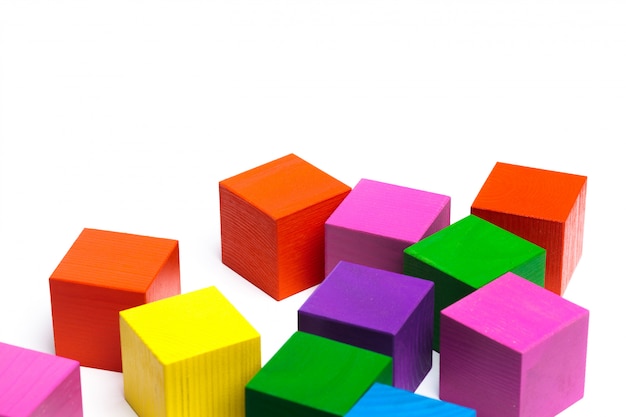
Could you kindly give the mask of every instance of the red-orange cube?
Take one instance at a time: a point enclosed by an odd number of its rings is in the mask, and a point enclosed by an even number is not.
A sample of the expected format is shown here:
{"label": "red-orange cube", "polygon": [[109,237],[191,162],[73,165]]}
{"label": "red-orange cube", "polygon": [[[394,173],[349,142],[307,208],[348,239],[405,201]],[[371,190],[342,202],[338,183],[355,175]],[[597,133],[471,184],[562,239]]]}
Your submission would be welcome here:
{"label": "red-orange cube", "polygon": [[178,294],[181,290],[178,241],[174,240],[92,229],[84,229],[49,278],[55,348],[57,355],[77,360],[82,366],[122,372],[119,321],[119,311]]}
{"label": "red-orange cube", "polygon": [[507,230],[537,245],[546,249],[546,263],[545,288],[562,296],[582,254],[587,177],[578,175],[497,162],[492,170],[471,206],[471,213]]}
{"label": "red-orange cube", "polygon": [[324,277],[324,223],[349,192],[351,188],[294,154],[290,154],[221,181],[219,186],[222,254],[222,262],[240,275],[275,299],[280,300],[320,283]]}

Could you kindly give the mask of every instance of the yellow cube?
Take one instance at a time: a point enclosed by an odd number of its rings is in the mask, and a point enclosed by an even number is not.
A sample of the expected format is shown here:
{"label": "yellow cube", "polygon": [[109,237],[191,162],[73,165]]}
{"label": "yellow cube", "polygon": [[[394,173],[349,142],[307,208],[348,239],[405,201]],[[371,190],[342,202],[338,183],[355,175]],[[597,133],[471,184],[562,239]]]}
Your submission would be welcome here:
{"label": "yellow cube", "polygon": [[120,312],[120,327],[124,389],[125,398],[139,417],[171,417],[186,416],[245,417],[244,399],[245,385],[261,368],[260,335],[215,286],[171,297],[125,310]]}

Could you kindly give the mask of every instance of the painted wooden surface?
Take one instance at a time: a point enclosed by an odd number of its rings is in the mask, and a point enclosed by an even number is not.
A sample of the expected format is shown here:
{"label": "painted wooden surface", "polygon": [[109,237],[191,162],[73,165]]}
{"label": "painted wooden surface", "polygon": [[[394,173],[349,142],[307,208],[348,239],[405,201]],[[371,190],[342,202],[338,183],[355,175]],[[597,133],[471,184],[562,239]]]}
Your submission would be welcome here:
{"label": "painted wooden surface", "polygon": [[346,417],[466,417],[476,417],[476,411],[470,408],[428,397],[379,383],[375,383],[364,395],[346,415]]}
{"label": "painted wooden surface", "polygon": [[56,354],[77,360],[84,366],[121,372],[119,325],[118,311],[180,293],[179,242],[175,240],[93,229],[84,229],[80,234],[54,271],[49,279],[55,347]]}
{"label": "painted wooden surface", "polygon": [[399,273],[403,272],[403,250],[414,243],[450,224],[450,197],[444,195],[367,179],[361,179],[350,193],[330,216],[325,224],[325,275],[329,274],[339,261],[343,260]]}
{"label": "painted wooden surface", "polygon": [[445,309],[441,313],[440,378],[440,398],[476,409],[480,417],[553,417],[580,399],[584,392],[589,315],[587,310],[513,273],[507,273]]}
{"label": "painted wooden surface", "polygon": [[404,272],[408,275],[431,280],[435,283],[435,314],[433,348],[438,351],[439,341],[439,322],[441,310],[507,272],[513,272],[540,286],[544,285],[546,250],[518,236],[474,215],[469,215],[460,220],[405,249]]}
{"label": "painted wooden surface", "polygon": [[298,330],[318,335],[390,356],[393,360],[393,385],[414,392],[432,367],[432,350],[434,299],[434,282],[344,261],[340,261],[333,270],[315,290],[298,310]]}
{"label": "painted wooden surface", "polygon": [[[0,343],[0,417],[33,416],[45,410],[66,416],[81,416],[79,365],[124,372],[124,395],[139,417],[193,415],[229,417],[283,416],[376,415],[408,415],[409,409],[421,409],[421,415],[463,415],[475,407],[482,417],[546,417],[555,415],[583,397],[589,312],[560,298],[581,256],[585,206],[586,177],[497,163],[471,207],[471,215],[450,225],[450,197],[364,179],[353,189],[292,154],[219,182],[222,262],[278,301],[316,284],[320,285],[298,311],[298,330],[262,369],[259,335],[215,287],[180,295],[178,241],[85,228],[49,279],[56,353],[75,367],[65,380],[46,376],[61,368],[44,357],[6,355]],[[441,352],[441,402],[413,394],[432,366],[432,348]],[[19,371],[31,364],[21,377],[40,378],[28,386],[19,383]],[[361,397],[370,388],[377,395]],[[35,395],[48,394],[42,402]],[[30,398],[28,405],[17,397]]]}
{"label": "painted wooden surface", "polygon": [[497,162],[471,205],[471,213],[483,218],[547,249],[545,288],[562,296],[582,254],[587,180],[586,176],[578,175]]}
{"label": "painted wooden surface", "polygon": [[344,416],[375,381],[392,385],[392,361],[391,357],[308,333],[298,331],[293,334],[252,379],[246,386],[246,417],[315,417]]}
{"label": "painted wooden surface", "polygon": [[82,394],[79,363],[74,360],[3,343],[0,342],[0,417],[83,417]]}
{"label": "painted wooden surface", "polygon": [[216,287],[209,287],[139,306],[120,312],[120,324],[125,398],[140,417],[168,416],[244,417],[244,386],[261,367],[260,335]]}
{"label": "painted wooden surface", "polygon": [[346,185],[295,155],[291,154],[254,168],[219,182],[222,259],[223,263],[275,299],[280,300],[317,284],[324,278],[324,223],[351,189]]}

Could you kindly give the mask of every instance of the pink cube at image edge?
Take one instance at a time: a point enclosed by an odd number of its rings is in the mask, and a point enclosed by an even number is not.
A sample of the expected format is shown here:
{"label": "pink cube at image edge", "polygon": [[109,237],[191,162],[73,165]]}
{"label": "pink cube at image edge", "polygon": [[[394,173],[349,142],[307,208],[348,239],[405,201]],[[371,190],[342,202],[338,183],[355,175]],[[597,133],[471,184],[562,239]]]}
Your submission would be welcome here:
{"label": "pink cube at image edge", "polygon": [[582,398],[584,393],[589,317],[589,311],[540,286],[509,272],[441,311],[440,346],[440,399],[476,409],[480,417],[553,417]]}
{"label": "pink cube at image edge", "polygon": [[0,417],[83,417],[80,369],[79,361],[7,344],[0,342]]}

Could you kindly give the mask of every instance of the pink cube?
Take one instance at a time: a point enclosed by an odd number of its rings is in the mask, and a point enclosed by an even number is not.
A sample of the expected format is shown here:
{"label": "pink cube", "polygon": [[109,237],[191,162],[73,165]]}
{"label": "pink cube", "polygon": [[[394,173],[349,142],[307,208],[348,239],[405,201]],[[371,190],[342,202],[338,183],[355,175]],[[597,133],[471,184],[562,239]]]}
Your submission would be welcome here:
{"label": "pink cube", "polygon": [[361,179],[325,222],[325,275],[329,274],[340,260],[398,273],[403,273],[403,253],[404,249],[450,224],[450,209],[451,199],[447,196],[396,185],[365,179]]}
{"label": "pink cube", "polygon": [[440,399],[475,409],[479,417],[553,417],[583,397],[585,377],[589,311],[536,284],[511,273],[507,273],[441,311],[440,340]]}
{"label": "pink cube", "polygon": [[79,417],[83,417],[81,384],[79,362],[74,360],[6,344],[0,342],[0,417]]}

